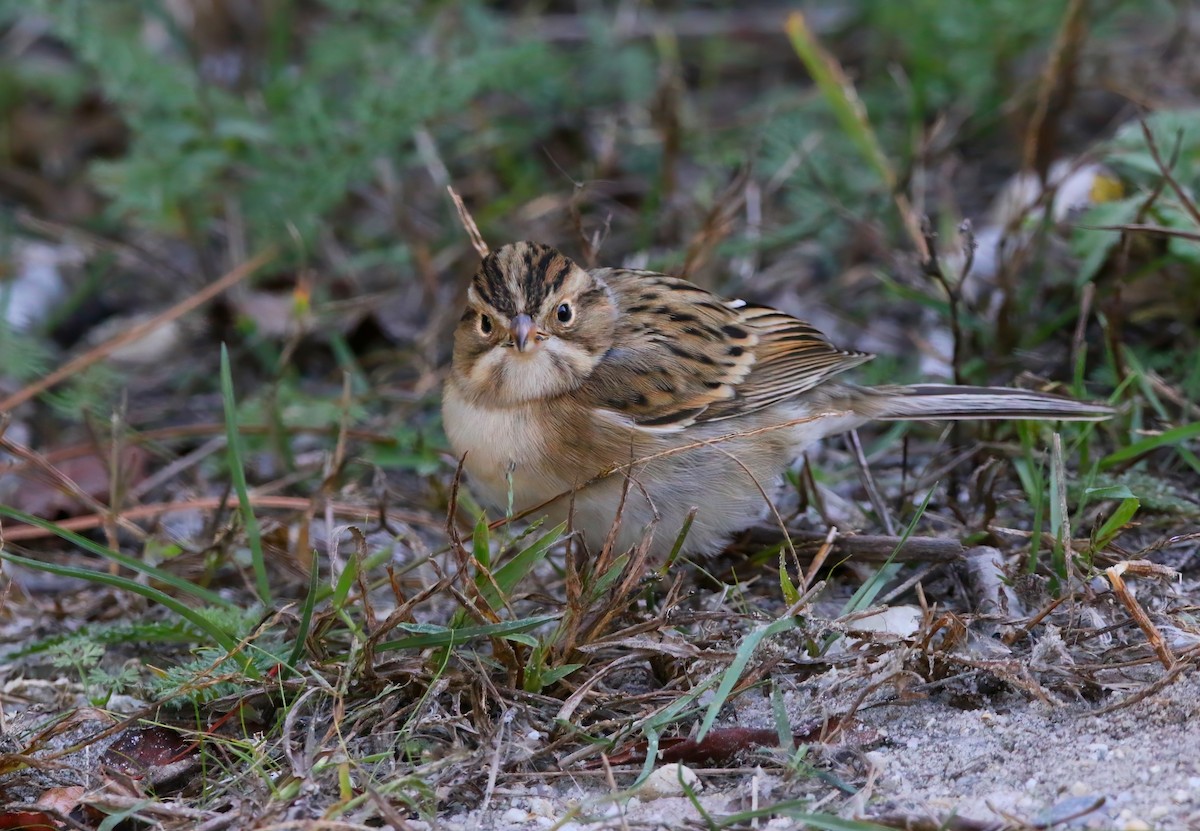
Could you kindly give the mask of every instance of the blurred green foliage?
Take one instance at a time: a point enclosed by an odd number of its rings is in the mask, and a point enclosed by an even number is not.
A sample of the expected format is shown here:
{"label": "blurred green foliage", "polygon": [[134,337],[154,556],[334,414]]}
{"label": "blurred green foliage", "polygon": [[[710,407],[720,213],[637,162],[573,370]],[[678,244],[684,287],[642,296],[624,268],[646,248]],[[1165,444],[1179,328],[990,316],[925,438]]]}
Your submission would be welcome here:
{"label": "blurred green foliage", "polygon": [[[92,179],[108,199],[107,222],[202,240],[236,218],[245,223],[252,250],[274,241],[309,252],[320,230],[332,227],[356,253],[375,251],[384,263],[404,264],[407,252],[388,222],[331,223],[336,214],[380,179],[380,165],[389,165],[403,200],[426,165],[413,135],[425,130],[452,176],[486,172],[496,182],[490,205],[481,209],[481,222],[500,221],[513,206],[570,184],[547,158],[546,145],[560,128],[578,133],[600,113],[616,114],[620,164],[628,175],[657,183],[665,161],[653,124],[664,77],[675,71],[681,46],[669,38],[621,38],[614,30],[611,11],[582,14],[590,38],[557,43],[522,24],[537,17],[540,6],[503,12],[476,0],[449,3],[331,0],[310,4],[281,0],[262,6],[259,40],[233,57],[207,53],[162,1],[96,3],[85,0],[37,0],[0,9],[8,17],[37,10],[81,63],[75,72],[18,64],[0,80],[0,106],[32,89],[64,105],[76,100],[96,81],[130,128],[131,145],[121,158],[92,162]],[[821,101],[807,92],[797,63],[784,76],[757,77],[762,51],[718,35],[688,47],[687,61],[695,77],[683,115],[682,148],[703,172],[698,192],[715,192],[732,166],[751,160],[762,177],[782,176],[787,213],[764,238],[763,245],[813,236],[834,243],[842,223],[826,221],[831,196],[866,218],[886,209],[886,195],[845,144]],[[949,109],[990,124],[1012,92],[1015,67],[1042,53],[1052,41],[1066,1],[1010,0],[967,4],[946,0],[845,3],[843,21],[830,35],[861,55],[856,81],[890,157],[908,159],[916,128]],[[750,81],[734,113],[714,97],[725,80],[741,76]],[[658,201],[651,191],[639,220],[654,228]],[[321,25],[299,25],[317,12]],[[578,179],[587,169],[565,171]]]}

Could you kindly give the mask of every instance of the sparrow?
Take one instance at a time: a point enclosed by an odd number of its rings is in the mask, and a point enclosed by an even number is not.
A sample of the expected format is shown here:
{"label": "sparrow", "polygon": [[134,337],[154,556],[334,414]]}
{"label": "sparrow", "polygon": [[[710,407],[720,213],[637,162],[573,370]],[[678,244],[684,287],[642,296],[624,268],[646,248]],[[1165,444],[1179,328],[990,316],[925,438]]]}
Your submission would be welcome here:
{"label": "sparrow", "polygon": [[832,379],[874,357],[870,354],[838,348],[810,324],[770,307],[722,298],[683,279],[649,271],[619,268],[584,269],[554,248],[526,240],[487,253],[468,287],[466,307],[455,331],[451,369],[442,394],[445,431],[477,497],[507,514],[544,513],[555,523],[568,519],[592,552],[611,539],[622,551],[648,538],[652,556],[670,552],[691,511],[697,510],[681,551],[689,555],[710,555],[766,512],[769,490],[788,466],[814,442],[874,420],[978,419],[1102,420],[1113,414],[1109,407],[1021,389],[940,385],[862,387]]}

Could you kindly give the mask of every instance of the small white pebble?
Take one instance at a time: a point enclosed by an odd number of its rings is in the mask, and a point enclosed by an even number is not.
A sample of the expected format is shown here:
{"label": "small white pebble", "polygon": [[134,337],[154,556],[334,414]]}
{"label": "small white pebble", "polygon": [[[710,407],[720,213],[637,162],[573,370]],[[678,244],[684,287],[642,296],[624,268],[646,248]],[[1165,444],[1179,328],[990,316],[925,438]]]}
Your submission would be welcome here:
{"label": "small white pebble", "polygon": [[1162,805],[1158,805],[1150,809],[1149,814],[1149,818],[1152,820],[1160,820],[1170,814],[1172,809],[1168,806]]}
{"label": "small white pebble", "polygon": [[677,764],[667,764],[653,771],[639,790],[639,794],[645,801],[664,797],[685,796],[685,787],[695,791],[702,790],[702,784],[697,774],[686,766]]}
{"label": "small white pebble", "polygon": [[878,751],[870,751],[865,754],[868,762],[879,772],[884,772],[888,765],[889,760],[888,756]]}
{"label": "small white pebble", "polygon": [[518,823],[527,822],[530,818],[530,814],[526,811],[519,808],[513,807],[506,810],[501,816],[501,820],[511,823]]}
{"label": "small white pebble", "polygon": [[1192,797],[1190,792],[1183,789],[1174,791],[1170,797],[1173,803],[1182,804],[1190,801]]}
{"label": "small white pebble", "polygon": [[1069,793],[1073,796],[1085,796],[1092,792],[1092,787],[1087,783],[1078,781],[1069,786]]}
{"label": "small white pebble", "polygon": [[1122,831],[1152,831],[1152,827],[1149,823],[1142,819],[1134,818],[1124,823],[1121,827]]}
{"label": "small white pebble", "polygon": [[1200,789],[1200,776],[1193,776],[1188,778],[1187,783],[1188,787],[1194,790]]}

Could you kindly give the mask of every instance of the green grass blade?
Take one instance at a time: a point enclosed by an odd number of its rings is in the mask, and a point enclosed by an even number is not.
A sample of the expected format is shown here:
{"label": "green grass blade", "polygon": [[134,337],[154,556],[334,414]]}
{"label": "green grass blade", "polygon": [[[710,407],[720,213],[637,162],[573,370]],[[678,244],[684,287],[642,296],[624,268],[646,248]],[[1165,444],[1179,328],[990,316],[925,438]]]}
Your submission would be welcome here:
{"label": "green grass blade", "polygon": [[[106,585],[139,595],[172,611],[210,637],[212,641],[231,653],[237,649],[239,640],[215,625],[201,614],[178,599],[158,589],[121,576],[79,567],[60,565],[27,558],[0,550],[0,559],[29,568],[65,577],[84,580],[90,583]],[[238,660],[249,669],[249,663],[243,656]]]}
{"label": "green grass blade", "polygon": [[1169,429],[1158,435],[1148,437],[1129,445],[1106,456],[1099,461],[1100,469],[1105,470],[1126,462],[1131,461],[1155,449],[1180,443],[1200,437],[1200,422],[1194,422],[1189,424]]}
{"label": "green grass blade", "polygon": [[700,741],[707,735],[727,699],[758,646],[764,639],[791,629],[797,625],[797,619],[792,617],[778,619],[769,624],[758,627],[747,635],[738,646],[734,659],[722,674],[721,681],[707,710],[696,739]]}
{"label": "green grass blade", "polygon": [[525,632],[542,626],[559,618],[558,614],[550,614],[499,623],[467,627],[452,628],[426,624],[402,624],[399,628],[419,633],[409,637],[386,642],[379,645],[376,651],[423,649],[458,645],[471,639],[501,637],[511,634]]}
{"label": "green grass blade", "polygon": [[[495,582],[485,580],[486,589],[495,592],[497,587],[507,598],[535,565],[543,560],[553,544],[563,538],[563,534],[566,530],[566,522],[560,522],[544,534],[532,545],[525,549],[498,568],[492,575]],[[489,604],[493,598],[487,596],[484,586],[479,586]],[[493,604],[491,609],[498,609],[501,607]]]}
{"label": "green grass blade", "polygon": [[714,674],[700,682],[685,694],[676,699],[642,724],[642,730],[647,740],[646,758],[636,784],[643,782],[653,770],[658,757],[659,740],[662,729],[677,719],[703,694],[715,683],[718,675]]}
{"label": "green grass blade", "polygon": [[1101,526],[1097,532],[1095,546],[1098,551],[1108,545],[1132,519],[1140,508],[1141,502],[1137,497],[1130,497],[1122,500],[1115,511]]}
{"label": "green grass blade", "polygon": [[311,622],[317,598],[320,590],[319,569],[314,551],[314,558],[311,565],[308,589],[302,606],[299,624],[294,645],[288,661],[288,666],[294,670],[304,653],[306,639],[311,627]]}
{"label": "green grass blade", "polygon": [[353,555],[346,560],[344,568],[339,576],[332,595],[330,601],[333,608],[340,610],[344,607],[345,602],[350,590],[358,576],[359,570],[359,559]]}
{"label": "green grass blade", "polygon": [[[178,592],[189,595],[206,604],[232,609],[236,607],[234,603],[216,593],[169,572],[150,565],[123,553],[100,544],[49,521],[0,504],[0,516],[41,528],[77,547],[119,564],[169,586]],[[87,570],[88,574],[97,573]]]}
{"label": "green grass blade", "polygon": [[227,445],[231,474],[238,498],[250,550],[259,600],[265,605],[271,605],[271,592],[265,562],[260,529],[250,501],[243,460],[243,451],[238,424],[231,372],[227,347],[222,343],[220,377],[226,425]]}
{"label": "green grass blade", "polygon": [[473,556],[484,568],[490,568],[490,534],[486,513],[480,513],[473,532],[472,543]]}
{"label": "green grass blade", "polygon": [[792,46],[831,108],[842,130],[879,175],[890,193],[896,190],[896,177],[870,125],[865,108],[853,85],[833,58],[820,45],[806,23],[803,14],[797,12],[788,16],[786,30]]}
{"label": "green grass blade", "polygon": [[919,521],[925,512],[938,484],[935,482],[928,492],[901,536],[899,541],[891,554],[871,578],[864,582],[845,605],[841,612],[843,616],[857,612],[869,607],[887,582],[898,569],[894,568],[894,558],[914,532]]}

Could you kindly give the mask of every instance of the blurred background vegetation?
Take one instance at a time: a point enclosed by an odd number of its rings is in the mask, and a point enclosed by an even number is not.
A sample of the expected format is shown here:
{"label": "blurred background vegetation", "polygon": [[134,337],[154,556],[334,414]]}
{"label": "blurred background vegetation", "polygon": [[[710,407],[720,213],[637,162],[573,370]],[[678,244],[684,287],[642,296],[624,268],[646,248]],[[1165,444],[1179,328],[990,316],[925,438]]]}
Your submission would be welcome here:
{"label": "blurred background vegetation", "polygon": [[[268,268],[214,303],[78,374],[19,411],[20,438],[45,448],[80,437],[79,427],[115,411],[139,429],[220,416],[215,374],[220,343],[229,343],[245,422],[273,425],[371,423],[401,440],[366,457],[428,474],[438,468],[437,389],[466,280],[477,262],[445,191],[454,185],[493,246],[519,238],[543,239],[588,264],[636,264],[681,273],[709,287],[777,304],[825,328],[837,341],[882,353],[860,376],[867,381],[951,375],[973,382],[1009,382],[1021,373],[1065,383],[1076,395],[1129,394],[1134,429],[1177,418],[1177,407],[1200,396],[1197,332],[1197,216],[1189,199],[1200,169],[1200,122],[1187,43],[1196,15],[1187,2],[1028,0],[798,3],[385,2],[381,0],[37,0],[0,7],[0,240],[7,265],[0,390],[9,395],[53,367],[168,307],[265,249],[275,252]],[[857,91],[890,175],[871,164],[784,34],[786,15],[798,11]],[[904,193],[942,262],[937,280],[896,205]],[[1158,229],[1150,235],[1095,228],[1125,224]],[[27,308],[28,281],[48,277]]]}
{"label": "blurred background vegetation", "polygon": [[[491,773],[495,689],[543,694],[533,736],[564,730],[556,700],[593,667],[630,651],[612,632],[630,621],[686,639],[734,684],[759,640],[745,639],[733,664],[731,640],[798,599],[776,540],[763,561],[736,561],[733,592],[709,573],[623,559],[576,565],[555,546],[562,528],[521,537],[487,528],[465,490],[450,528],[454,466],[440,434],[437,402],[466,283],[479,262],[446,191],[456,188],[492,247],[523,238],[552,243],[584,264],[652,267],[807,318],[841,345],[880,353],[854,376],[865,383],[933,379],[1022,385],[1111,401],[1119,416],[1100,426],[990,424],[899,447],[897,426],[866,443],[886,501],[863,491],[854,454],[831,442],[793,478],[789,518],[808,531],[838,527],[891,535],[907,524],[948,544],[987,542],[1010,554],[995,585],[1030,572],[1034,584],[1092,603],[1092,576],[1134,551],[1195,570],[1200,471],[1200,66],[1195,59],[1200,12],[1190,0],[847,0],[802,3],[335,0],[0,0],[0,553],[25,590],[1,593],[0,613],[35,621],[21,659],[48,650],[97,704],[126,689],[201,702],[279,670],[282,680],[319,675],[353,714],[347,736],[377,750],[387,787],[408,787],[391,773],[477,745],[487,754],[469,776],[426,770],[453,802]],[[645,686],[682,696],[661,725],[617,693],[590,713],[605,744],[696,715],[694,664],[664,651]],[[845,572],[864,588],[832,618],[909,593],[918,579],[937,608],[970,612],[960,577],[936,564],[880,594],[897,572],[850,563]],[[1135,627],[1064,604],[1055,625],[1095,629],[1068,642],[1083,651]],[[271,797],[290,742],[268,719],[250,744]],[[186,316],[166,311],[266,252],[266,266]],[[174,639],[168,673],[85,645],[154,647]],[[941,647],[931,628],[908,671],[932,679]],[[794,653],[818,660],[836,639],[815,626]],[[144,605],[125,613],[136,594],[181,617],[167,632]],[[710,609],[684,578],[718,587],[719,633]],[[814,41],[788,39],[787,20],[800,11]],[[281,597],[308,597],[263,623],[260,612]],[[210,677],[229,652],[245,677]],[[71,640],[43,624],[49,597]],[[1040,658],[1035,672],[1048,687],[1065,682]],[[246,790],[241,762],[230,766],[230,794]],[[767,560],[780,580],[742,580]],[[30,386],[63,365],[62,379],[45,391]],[[454,716],[425,719],[427,703]],[[221,385],[223,346],[233,379]]]}

